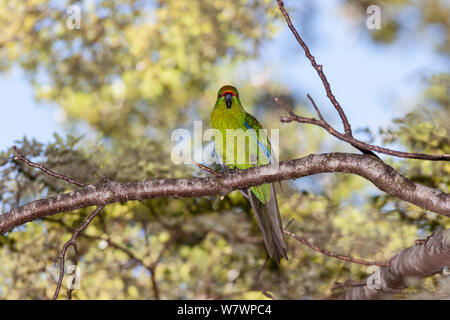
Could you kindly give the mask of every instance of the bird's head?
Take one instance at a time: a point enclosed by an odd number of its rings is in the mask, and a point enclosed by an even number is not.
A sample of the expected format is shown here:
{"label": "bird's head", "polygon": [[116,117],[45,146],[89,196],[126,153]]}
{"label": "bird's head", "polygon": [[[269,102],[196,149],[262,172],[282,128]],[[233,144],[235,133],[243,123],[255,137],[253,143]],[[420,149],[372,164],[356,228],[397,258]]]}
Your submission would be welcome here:
{"label": "bird's head", "polygon": [[224,103],[227,109],[231,109],[232,105],[235,103],[239,103],[239,95],[237,90],[235,87],[228,85],[224,85],[218,92],[217,104],[218,103]]}

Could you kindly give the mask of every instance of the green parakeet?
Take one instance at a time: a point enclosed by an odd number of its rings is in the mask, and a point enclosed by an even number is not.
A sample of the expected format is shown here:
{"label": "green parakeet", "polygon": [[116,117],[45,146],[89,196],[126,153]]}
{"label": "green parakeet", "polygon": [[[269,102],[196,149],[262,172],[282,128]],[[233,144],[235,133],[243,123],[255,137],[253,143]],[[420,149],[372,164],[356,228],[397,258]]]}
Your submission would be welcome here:
{"label": "green parakeet", "polygon": [[[216,152],[225,169],[247,169],[251,167],[269,164],[274,158],[268,138],[257,119],[245,111],[240,101],[238,92],[235,87],[227,85],[222,87],[219,91],[216,103],[210,117],[211,126],[222,134],[219,140],[217,135],[214,140]],[[281,218],[279,212],[274,185],[270,183],[240,191],[248,201],[249,201],[264,239],[265,246],[270,257],[275,258],[278,263],[283,256],[287,260],[286,247]]]}

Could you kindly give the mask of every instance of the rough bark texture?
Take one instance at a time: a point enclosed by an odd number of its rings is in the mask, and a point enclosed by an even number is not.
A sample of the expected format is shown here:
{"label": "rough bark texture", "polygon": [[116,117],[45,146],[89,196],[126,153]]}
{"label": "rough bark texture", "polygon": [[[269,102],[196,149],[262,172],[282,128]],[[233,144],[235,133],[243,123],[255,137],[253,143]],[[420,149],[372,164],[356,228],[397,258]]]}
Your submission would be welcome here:
{"label": "rough bark texture", "polygon": [[116,202],[121,202],[159,197],[195,197],[220,194],[225,195],[231,191],[265,183],[303,177],[320,173],[338,172],[356,174],[369,180],[381,190],[391,195],[425,209],[445,215],[450,217],[450,195],[440,191],[415,183],[401,175],[390,166],[373,156],[344,153],[326,153],[324,154],[313,154],[303,158],[280,162],[279,167],[273,166],[264,166],[227,174],[221,177],[178,179],[157,179],[139,182],[132,182],[124,183],[110,182],[88,186],[70,193],[56,195],[46,199],[37,200],[0,215],[0,235],[5,233],[20,225],[33,220],[58,213],[90,206],[98,206]]}
{"label": "rough bark texture", "polygon": [[[425,244],[421,245],[417,245],[400,251],[391,259],[389,267],[381,267],[379,275],[380,289],[369,289],[367,285],[359,287],[352,288],[344,292],[340,299],[356,300],[354,299],[382,299],[389,298],[393,293],[397,293],[408,286],[409,279],[418,278],[423,278],[443,271],[443,267],[450,267],[450,229],[446,229],[435,233],[429,237]],[[367,282],[367,278],[362,282]]]}

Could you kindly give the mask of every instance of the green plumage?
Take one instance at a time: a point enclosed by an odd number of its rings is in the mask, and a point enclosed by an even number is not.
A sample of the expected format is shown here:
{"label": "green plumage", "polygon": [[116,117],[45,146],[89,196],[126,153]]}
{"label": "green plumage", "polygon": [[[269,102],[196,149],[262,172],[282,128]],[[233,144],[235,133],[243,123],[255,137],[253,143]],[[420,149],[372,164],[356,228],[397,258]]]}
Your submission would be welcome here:
{"label": "green plumage", "polygon": [[[216,136],[215,141],[216,152],[224,165],[229,168],[246,169],[256,166],[266,165],[271,162],[271,148],[270,143],[258,120],[243,109],[237,90],[231,86],[224,86],[219,90],[218,97],[210,118],[211,126],[221,132],[221,139]],[[283,231],[273,184],[264,184],[260,186],[256,186],[242,192],[245,198],[249,201],[263,235],[268,253],[278,261],[283,257],[287,259],[286,248],[284,240]]]}

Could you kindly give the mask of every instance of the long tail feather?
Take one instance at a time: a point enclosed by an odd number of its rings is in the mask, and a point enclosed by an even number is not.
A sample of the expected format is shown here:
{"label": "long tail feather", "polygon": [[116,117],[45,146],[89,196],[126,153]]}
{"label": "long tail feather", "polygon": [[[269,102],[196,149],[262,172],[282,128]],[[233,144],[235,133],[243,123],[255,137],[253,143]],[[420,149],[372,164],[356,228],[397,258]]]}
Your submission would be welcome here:
{"label": "long tail feather", "polygon": [[249,201],[257,221],[259,227],[262,233],[265,245],[268,252],[269,256],[275,258],[278,264],[282,257],[283,258],[288,259],[287,255],[281,218],[279,212],[274,186],[271,182],[270,187],[271,191],[270,194],[270,199],[264,204],[248,189],[241,192],[245,194],[245,198]]}

